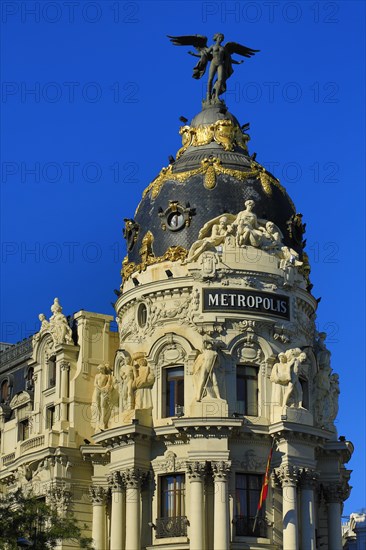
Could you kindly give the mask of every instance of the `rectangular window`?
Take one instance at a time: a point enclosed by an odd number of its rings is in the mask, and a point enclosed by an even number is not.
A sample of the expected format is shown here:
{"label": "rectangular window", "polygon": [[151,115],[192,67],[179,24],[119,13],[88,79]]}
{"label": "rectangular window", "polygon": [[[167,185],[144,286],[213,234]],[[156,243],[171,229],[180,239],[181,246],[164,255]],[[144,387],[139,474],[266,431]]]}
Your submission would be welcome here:
{"label": "rectangular window", "polygon": [[48,361],[48,388],[54,387],[56,384],[56,359],[53,355]]}
{"label": "rectangular window", "polygon": [[168,417],[179,415],[184,412],[184,368],[181,366],[177,367],[164,369],[165,371],[165,385],[166,397],[165,416]]}
{"label": "rectangular window", "polygon": [[236,474],[235,510],[235,532],[236,536],[266,537],[266,525],[264,521],[264,512],[263,505],[258,517],[255,530],[253,531],[254,521],[256,514],[262,486],[263,476],[259,475],[240,474]]}
{"label": "rectangular window", "polygon": [[29,421],[30,420],[26,419],[20,422],[19,421],[18,430],[18,440],[20,441],[24,441],[28,439],[30,435],[30,426]]}
{"label": "rectangular window", "polygon": [[160,538],[187,536],[187,523],[185,513],[185,478],[184,474],[171,474],[173,475],[163,476],[160,479],[160,516],[157,520],[156,538]]}
{"label": "rectangular window", "polygon": [[237,387],[237,405],[239,410],[235,412],[245,415],[252,416],[258,416],[258,368],[251,366],[237,366],[237,375],[236,379]]}
{"label": "rectangular window", "polygon": [[55,421],[55,406],[51,406],[46,409],[46,428],[48,429],[52,429],[52,427]]}

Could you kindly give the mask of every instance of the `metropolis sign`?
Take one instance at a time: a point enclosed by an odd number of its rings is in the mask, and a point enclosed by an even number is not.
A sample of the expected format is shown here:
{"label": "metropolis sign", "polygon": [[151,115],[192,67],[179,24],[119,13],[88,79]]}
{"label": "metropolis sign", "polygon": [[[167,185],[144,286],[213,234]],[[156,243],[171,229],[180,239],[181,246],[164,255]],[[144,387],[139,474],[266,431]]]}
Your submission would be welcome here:
{"label": "metropolis sign", "polygon": [[290,319],[290,314],[289,299],[287,296],[255,291],[234,289],[206,289],[203,290],[203,311],[207,312],[211,311],[222,312],[248,312],[256,314],[270,314],[288,320]]}

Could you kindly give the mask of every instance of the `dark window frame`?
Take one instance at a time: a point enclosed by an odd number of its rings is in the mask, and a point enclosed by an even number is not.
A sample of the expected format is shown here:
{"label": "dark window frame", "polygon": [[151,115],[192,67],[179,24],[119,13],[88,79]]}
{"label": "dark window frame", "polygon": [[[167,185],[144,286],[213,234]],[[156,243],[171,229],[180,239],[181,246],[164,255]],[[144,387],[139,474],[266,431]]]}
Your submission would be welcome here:
{"label": "dark window frame", "polygon": [[[248,364],[238,364],[236,368],[236,400],[238,404],[243,402],[243,410],[235,411],[246,416],[258,416],[259,410],[259,366]],[[250,390],[248,386],[248,381],[256,381],[255,401],[250,400],[252,398]],[[246,369],[255,369],[256,373],[255,375],[246,373]],[[242,396],[239,392],[239,383],[244,385],[243,386]],[[241,396],[245,398],[240,399]]]}
{"label": "dark window frame", "polygon": [[30,427],[31,429],[29,418],[26,418],[18,422],[18,441],[25,441],[29,439],[30,437]]}
{"label": "dark window frame", "polygon": [[235,536],[240,537],[258,537],[267,538],[267,527],[264,520],[265,516],[265,502],[262,506],[261,510],[259,511],[255,529],[253,533],[254,521],[260,496],[264,475],[236,472],[235,477],[235,493],[234,514]]}
{"label": "dark window frame", "polygon": [[[184,394],[185,387],[184,365],[172,365],[163,369],[164,373],[163,380],[164,387],[163,388],[165,397],[163,401],[163,417],[166,418],[176,416],[176,407],[180,406],[184,408],[185,403]],[[174,376],[174,370],[178,375],[178,371],[181,372],[181,376]],[[171,379],[169,381],[169,375],[171,375]],[[180,401],[184,401],[181,404]]]}
{"label": "dark window frame", "polygon": [[187,537],[187,531],[186,502],[186,477],[184,473],[172,473],[167,475],[159,476],[158,480],[159,492],[159,500],[158,504],[159,516],[156,521],[156,539],[164,538]]}

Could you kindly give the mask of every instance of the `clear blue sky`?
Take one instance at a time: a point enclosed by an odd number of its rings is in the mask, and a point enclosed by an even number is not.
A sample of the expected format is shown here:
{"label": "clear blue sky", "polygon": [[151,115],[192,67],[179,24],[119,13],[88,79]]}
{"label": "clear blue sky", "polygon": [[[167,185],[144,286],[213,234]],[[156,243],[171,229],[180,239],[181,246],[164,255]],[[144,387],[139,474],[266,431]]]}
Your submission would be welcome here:
{"label": "clear blue sky", "polygon": [[194,61],[183,48],[172,47],[165,35],[225,33],[226,38],[262,51],[237,69],[231,80],[226,100],[230,109],[242,123],[251,122],[250,151],[258,153],[257,159],[281,179],[307,223],[307,249],[311,263],[315,297],[323,296],[318,312],[318,329],[328,331],[333,369],[341,375],[341,392],[338,432],[354,442],[356,449],[351,463],[353,492],[345,505],[345,514],[365,506],[364,228],[364,135],[365,3],[361,1],[333,2],[302,1],[288,2],[122,2],[105,0],[97,2],[1,2],[2,15],[1,226],[2,236],[1,341],[16,342],[38,329],[37,314],[48,313],[54,297],[58,296],[66,314],[82,309],[112,314],[113,289],[119,287],[121,262],[125,253],[122,235],[123,217],[132,217],[143,190],[180,147],[179,116],[193,117],[199,110],[204,87],[190,77]]}

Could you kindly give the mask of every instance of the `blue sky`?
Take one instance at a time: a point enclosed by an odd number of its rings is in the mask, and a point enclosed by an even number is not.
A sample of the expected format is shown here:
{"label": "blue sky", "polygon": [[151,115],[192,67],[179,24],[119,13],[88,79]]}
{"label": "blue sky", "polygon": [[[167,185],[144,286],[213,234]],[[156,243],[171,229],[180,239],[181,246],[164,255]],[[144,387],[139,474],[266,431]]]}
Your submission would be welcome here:
{"label": "blue sky", "polygon": [[122,235],[123,217],[132,217],[143,190],[180,147],[179,115],[190,119],[199,111],[204,85],[190,78],[194,61],[183,48],[172,47],[165,35],[224,33],[227,40],[243,43],[262,52],[238,67],[230,81],[225,101],[241,123],[250,122],[250,151],[283,182],[307,224],[307,250],[312,264],[313,295],[322,297],[317,319],[318,329],[327,331],[333,369],[340,374],[341,392],[338,431],[355,443],[351,496],[345,505],[345,515],[365,506],[364,230],[364,135],[365,3],[360,1],[336,2],[297,1],[293,2],[122,2],[105,0],[97,2],[2,2],[1,226],[2,251],[1,290],[1,341],[16,342],[38,329],[38,313],[48,313],[54,297],[58,296],[66,314],[82,309],[113,314],[111,303],[116,299],[112,289],[119,287],[121,262],[125,253]]}

